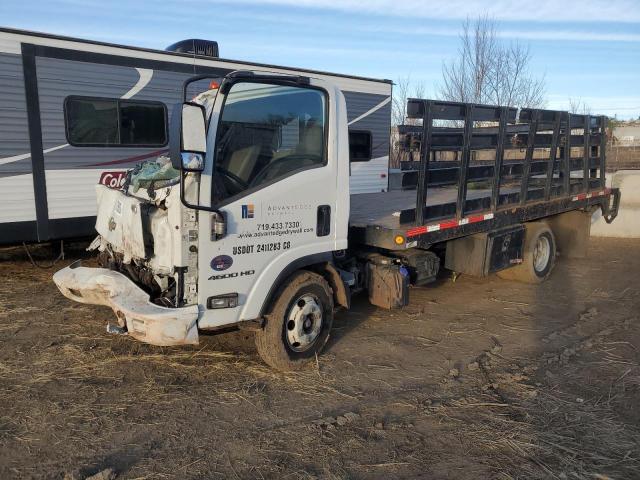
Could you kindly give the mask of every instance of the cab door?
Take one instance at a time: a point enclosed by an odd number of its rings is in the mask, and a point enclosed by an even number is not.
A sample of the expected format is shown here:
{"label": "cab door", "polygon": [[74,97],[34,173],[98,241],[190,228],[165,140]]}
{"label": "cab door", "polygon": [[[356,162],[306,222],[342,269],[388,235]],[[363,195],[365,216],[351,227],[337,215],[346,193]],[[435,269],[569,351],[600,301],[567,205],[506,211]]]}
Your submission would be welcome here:
{"label": "cab door", "polygon": [[250,75],[226,78],[221,88],[211,118],[207,138],[207,155],[200,193],[200,201],[223,213],[227,233],[218,239],[212,232],[214,213],[199,211],[198,295],[201,312],[199,327],[205,329],[258,318],[275,286],[288,273],[307,264],[331,259],[332,252],[346,248],[349,204],[348,181],[348,143],[346,128],[346,106],[341,92],[326,81],[296,77]]}

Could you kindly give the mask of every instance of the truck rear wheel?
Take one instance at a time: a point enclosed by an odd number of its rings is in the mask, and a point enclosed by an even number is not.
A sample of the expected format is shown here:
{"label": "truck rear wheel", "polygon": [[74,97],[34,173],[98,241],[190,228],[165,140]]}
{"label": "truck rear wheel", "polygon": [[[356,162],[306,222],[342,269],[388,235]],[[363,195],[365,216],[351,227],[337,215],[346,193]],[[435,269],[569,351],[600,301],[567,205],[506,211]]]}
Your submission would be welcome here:
{"label": "truck rear wheel", "polygon": [[537,284],[542,282],[548,278],[555,264],[556,250],[556,245],[555,238],[552,231],[545,222],[531,222],[526,224],[525,242],[523,256],[523,262],[518,265],[496,273],[500,278],[528,283]]}
{"label": "truck rear wheel", "polygon": [[333,320],[333,297],[329,285],[321,275],[306,271],[298,271],[285,282],[276,295],[267,315],[264,328],[256,332],[255,341],[258,352],[264,361],[273,368],[283,371],[298,370],[308,365],[323,348],[328,339]]}

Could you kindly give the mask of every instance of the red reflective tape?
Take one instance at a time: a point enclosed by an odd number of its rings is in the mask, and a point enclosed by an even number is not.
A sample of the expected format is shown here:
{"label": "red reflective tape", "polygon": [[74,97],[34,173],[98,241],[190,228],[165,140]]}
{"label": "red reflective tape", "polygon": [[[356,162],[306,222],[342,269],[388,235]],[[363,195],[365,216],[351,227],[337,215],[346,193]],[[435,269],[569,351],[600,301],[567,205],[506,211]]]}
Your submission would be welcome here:
{"label": "red reflective tape", "polygon": [[448,220],[438,224],[433,224],[425,226],[415,227],[406,231],[405,235],[407,238],[431,232],[453,228],[467,224],[490,220],[494,218],[494,213],[489,213],[487,214],[470,216],[459,221],[455,219]]}
{"label": "red reflective tape", "polygon": [[411,229],[406,231],[406,237],[410,237],[418,235],[425,233],[427,233],[427,228],[426,226],[422,226],[420,227],[413,228]]}
{"label": "red reflective tape", "polygon": [[597,191],[598,192],[581,193],[572,197],[572,201],[575,201],[588,199],[600,196],[609,195],[611,191],[608,187],[603,190]]}
{"label": "red reflective tape", "polygon": [[445,229],[457,227],[459,224],[460,223],[456,220],[455,219],[443,222],[439,223],[440,229]]}
{"label": "red reflective tape", "polygon": [[[406,231],[405,235],[407,238],[431,232],[458,227],[467,224],[490,220],[494,218],[493,212],[481,215],[476,215],[464,218],[459,221],[455,219],[448,220],[438,224],[433,224],[425,226],[415,227]],[[610,194],[611,191],[608,187],[603,190],[592,192],[579,194],[572,197],[572,201],[577,201]]]}
{"label": "red reflective tape", "polygon": [[485,215],[476,215],[478,216],[474,216],[468,217],[468,223],[475,223],[486,220],[485,219]]}

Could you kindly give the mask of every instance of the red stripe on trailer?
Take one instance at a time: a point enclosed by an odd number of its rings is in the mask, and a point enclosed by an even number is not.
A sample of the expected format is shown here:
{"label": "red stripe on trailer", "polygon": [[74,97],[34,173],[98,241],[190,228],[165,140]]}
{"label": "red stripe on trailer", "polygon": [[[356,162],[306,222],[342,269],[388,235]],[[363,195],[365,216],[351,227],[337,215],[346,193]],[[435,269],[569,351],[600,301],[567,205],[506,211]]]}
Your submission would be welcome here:
{"label": "red stripe on trailer", "polygon": [[[455,219],[451,219],[440,223],[425,226],[415,227],[406,231],[406,237],[412,237],[423,234],[436,231],[453,228],[467,224],[490,220],[494,218],[494,213],[487,213],[489,214],[477,215],[463,218],[459,221]],[[597,192],[582,193],[572,197],[572,201],[577,201],[610,194],[610,188],[606,188]]]}
{"label": "red stripe on trailer", "polygon": [[453,228],[467,224],[490,220],[494,218],[494,213],[487,213],[489,214],[476,215],[464,218],[459,221],[455,219],[447,220],[440,223],[417,227],[407,230],[406,235],[408,238],[430,232]]}
{"label": "red stripe on trailer", "polygon": [[128,157],[123,159],[91,164],[81,165],[90,167],[97,166],[105,166],[135,162],[149,158],[159,156],[165,153],[169,152],[169,149],[162,149],[145,154],[136,156]]}
{"label": "red stripe on trailer", "polygon": [[[464,225],[493,219],[494,217],[493,213],[472,216],[464,218],[459,221],[455,219],[451,219],[437,224],[433,224],[425,226],[415,227],[406,231],[406,237],[412,237],[431,232],[453,228]],[[572,201],[583,200],[610,194],[610,188],[606,188],[596,192],[582,193],[572,197]]]}
{"label": "red stripe on trailer", "polygon": [[[478,216],[473,216],[469,217],[469,223],[474,223],[485,220],[485,215],[476,215]],[[493,216],[490,217],[493,218]]]}
{"label": "red stripe on trailer", "polygon": [[442,221],[439,225],[441,230],[451,228],[453,228],[459,225],[459,223],[457,220],[453,219],[454,220],[450,220],[443,222]]}
{"label": "red stripe on trailer", "polygon": [[572,201],[576,201],[588,199],[595,197],[602,196],[610,194],[610,190],[609,188],[605,188],[605,189],[599,191],[579,194],[572,197]]}
{"label": "red stripe on trailer", "polygon": [[406,237],[410,237],[422,234],[427,232],[428,231],[426,226],[422,226],[420,227],[412,228],[406,232]]}

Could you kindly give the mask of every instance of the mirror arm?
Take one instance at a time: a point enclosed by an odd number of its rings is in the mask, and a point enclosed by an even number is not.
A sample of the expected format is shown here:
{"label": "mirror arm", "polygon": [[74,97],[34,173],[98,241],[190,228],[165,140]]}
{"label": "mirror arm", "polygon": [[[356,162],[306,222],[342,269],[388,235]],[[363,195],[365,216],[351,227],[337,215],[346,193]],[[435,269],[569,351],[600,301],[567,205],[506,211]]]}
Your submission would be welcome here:
{"label": "mirror arm", "polygon": [[178,103],[173,106],[170,122],[169,149],[169,154],[173,168],[177,170],[181,170],[182,163],[181,158],[181,148],[182,126],[182,109],[183,103]]}

